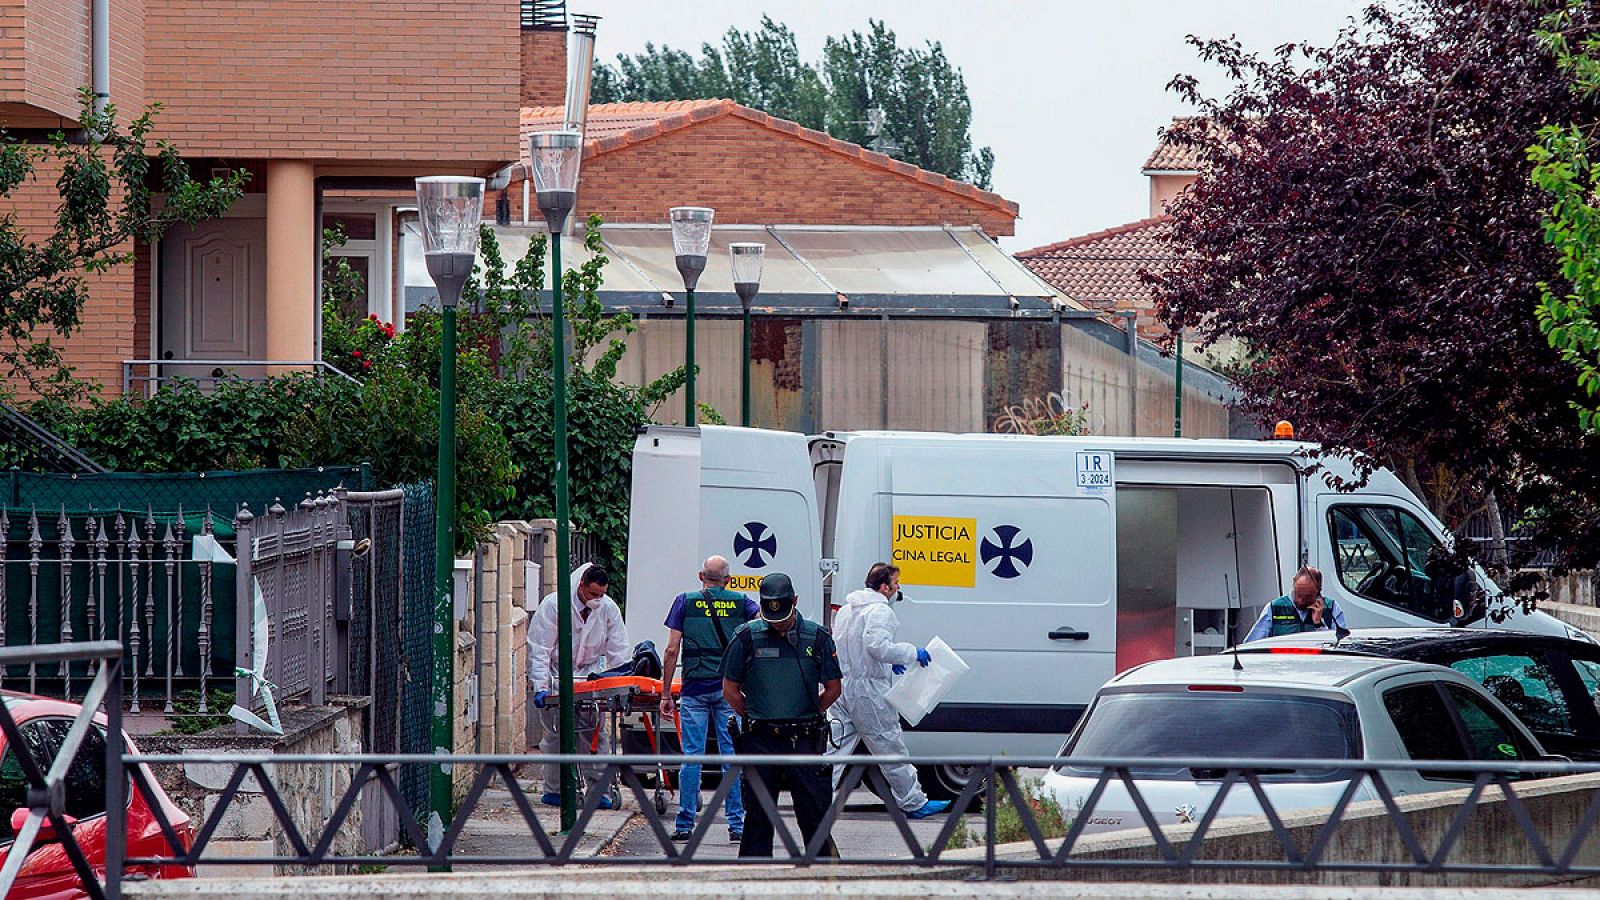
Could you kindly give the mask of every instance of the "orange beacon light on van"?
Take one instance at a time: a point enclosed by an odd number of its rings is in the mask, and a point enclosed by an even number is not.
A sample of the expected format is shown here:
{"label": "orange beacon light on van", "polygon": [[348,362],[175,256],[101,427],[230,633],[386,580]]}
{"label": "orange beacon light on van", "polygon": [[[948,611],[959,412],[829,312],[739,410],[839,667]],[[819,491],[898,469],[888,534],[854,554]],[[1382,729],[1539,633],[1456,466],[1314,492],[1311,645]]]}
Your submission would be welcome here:
{"label": "orange beacon light on van", "polygon": [[1295,436],[1294,426],[1287,420],[1281,420],[1274,426],[1273,438],[1277,440],[1292,440]]}

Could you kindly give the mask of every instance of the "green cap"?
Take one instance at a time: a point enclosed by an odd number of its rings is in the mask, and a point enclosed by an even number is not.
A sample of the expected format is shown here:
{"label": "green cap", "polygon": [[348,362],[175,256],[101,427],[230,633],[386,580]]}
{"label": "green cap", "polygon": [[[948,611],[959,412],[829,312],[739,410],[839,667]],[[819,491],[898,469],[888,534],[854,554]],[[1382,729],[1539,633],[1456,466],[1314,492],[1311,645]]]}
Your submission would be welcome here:
{"label": "green cap", "polygon": [[767,622],[776,623],[786,621],[794,611],[796,596],[790,577],[782,573],[773,573],[762,577],[760,588],[761,617]]}

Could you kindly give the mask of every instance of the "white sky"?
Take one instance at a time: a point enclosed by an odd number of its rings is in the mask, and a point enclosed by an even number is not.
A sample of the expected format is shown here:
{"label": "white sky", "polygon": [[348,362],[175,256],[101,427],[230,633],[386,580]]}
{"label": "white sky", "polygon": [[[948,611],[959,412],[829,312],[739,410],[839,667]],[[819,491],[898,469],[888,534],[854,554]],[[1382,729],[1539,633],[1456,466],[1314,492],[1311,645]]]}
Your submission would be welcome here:
{"label": "white sky", "polygon": [[1367,0],[786,0],[568,0],[569,12],[602,15],[597,34],[597,57],[612,63],[618,53],[640,52],[647,41],[697,53],[702,42],[718,43],[729,26],[753,31],[764,13],[795,31],[803,58],[818,63],[825,37],[866,29],[869,17],[884,20],[904,46],[931,40],[942,43],[949,59],[963,70],[973,107],[972,137],[976,146],[991,145],[996,155],[994,189],[1022,205],[1016,236],[1001,243],[1014,251],[1137,220],[1148,215],[1148,186],[1138,169],[1155,144],[1156,129],[1189,110],[1164,87],[1176,73],[1197,74],[1213,93],[1225,90],[1220,72],[1202,68],[1184,36],[1221,37],[1236,34],[1248,49],[1265,50],[1292,40],[1326,44]]}

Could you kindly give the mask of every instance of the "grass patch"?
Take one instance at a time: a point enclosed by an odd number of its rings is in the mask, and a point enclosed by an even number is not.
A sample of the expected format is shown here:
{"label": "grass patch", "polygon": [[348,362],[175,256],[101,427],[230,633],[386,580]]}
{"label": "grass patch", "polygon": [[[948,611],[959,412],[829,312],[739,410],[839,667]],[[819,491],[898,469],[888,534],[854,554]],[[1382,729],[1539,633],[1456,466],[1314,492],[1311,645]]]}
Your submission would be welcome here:
{"label": "grass patch", "polygon": [[179,692],[173,699],[174,710],[169,726],[164,733],[179,734],[197,734],[231,722],[227,712],[235,702],[234,691],[212,690],[207,697],[207,713],[200,714],[200,692],[192,689]]}

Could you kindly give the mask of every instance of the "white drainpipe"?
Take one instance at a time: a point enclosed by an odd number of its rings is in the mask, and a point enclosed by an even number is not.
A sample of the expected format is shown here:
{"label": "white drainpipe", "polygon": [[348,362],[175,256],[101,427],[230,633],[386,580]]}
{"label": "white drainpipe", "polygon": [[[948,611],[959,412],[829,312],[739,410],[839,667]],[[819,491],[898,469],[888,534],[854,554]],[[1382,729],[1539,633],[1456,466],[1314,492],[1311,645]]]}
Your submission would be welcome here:
{"label": "white drainpipe", "polygon": [[93,0],[91,29],[92,37],[92,71],[93,109],[96,115],[102,114],[110,99],[110,52],[109,48],[110,14],[110,0]]}

